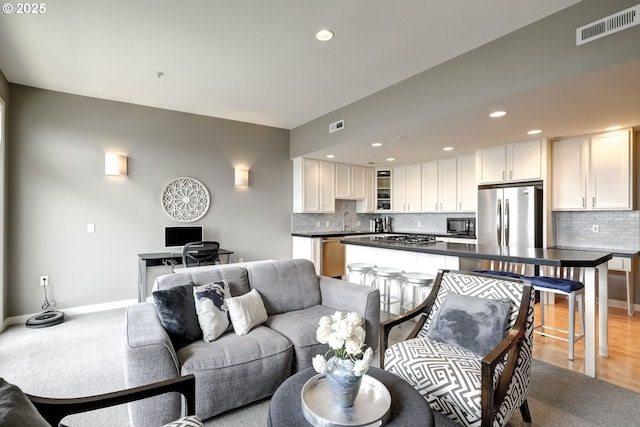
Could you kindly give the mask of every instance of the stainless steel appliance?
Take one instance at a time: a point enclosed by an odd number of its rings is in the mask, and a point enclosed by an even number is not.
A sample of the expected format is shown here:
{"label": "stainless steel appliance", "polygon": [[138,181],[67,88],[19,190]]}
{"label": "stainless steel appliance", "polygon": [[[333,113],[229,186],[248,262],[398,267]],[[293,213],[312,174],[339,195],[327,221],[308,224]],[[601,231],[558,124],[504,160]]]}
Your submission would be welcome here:
{"label": "stainless steel appliance", "polygon": [[375,240],[381,242],[397,242],[414,245],[419,245],[433,243],[437,243],[436,237],[433,235],[402,234],[401,234],[396,235],[380,236],[375,237]]}
{"label": "stainless steel appliance", "polygon": [[520,186],[479,186],[478,197],[477,226],[476,232],[478,244],[485,245],[512,246],[535,248],[542,247],[542,186],[540,182],[524,184]]}
{"label": "stainless steel appliance", "polygon": [[383,230],[385,233],[390,232],[392,232],[392,217],[386,216],[384,217],[383,218]]}
{"label": "stainless steel appliance", "polygon": [[475,218],[447,218],[447,233],[452,234],[464,235],[475,236],[475,228],[476,222]]}
{"label": "stainless steel appliance", "polygon": [[375,218],[375,232],[382,232],[384,231],[383,226],[383,222],[382,218]]}
{"label": "stainless steel appliance", "polygon": [[340,241],[341,237],[332,237],[322,239],[322,266],[321,271],[324,276],[340,278],[345,274],[345,246]]}

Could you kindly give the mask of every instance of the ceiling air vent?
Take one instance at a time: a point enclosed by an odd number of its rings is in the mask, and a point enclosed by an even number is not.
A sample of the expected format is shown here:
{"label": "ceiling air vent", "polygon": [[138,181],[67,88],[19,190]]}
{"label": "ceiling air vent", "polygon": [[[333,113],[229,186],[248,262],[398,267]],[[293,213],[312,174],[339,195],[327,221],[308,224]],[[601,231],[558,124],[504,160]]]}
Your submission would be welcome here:
{"label": "ceiling air vent", "polygon": [[329,127],[329,133],[331,133],[335,132],[344,128],[344,120],[341,120],[330,124]]}
{"label": "ceiling air vent", "polygon": [[640,4],[609,16],[576,29],[576,45],[578,46],[636,25],[640,23]]}

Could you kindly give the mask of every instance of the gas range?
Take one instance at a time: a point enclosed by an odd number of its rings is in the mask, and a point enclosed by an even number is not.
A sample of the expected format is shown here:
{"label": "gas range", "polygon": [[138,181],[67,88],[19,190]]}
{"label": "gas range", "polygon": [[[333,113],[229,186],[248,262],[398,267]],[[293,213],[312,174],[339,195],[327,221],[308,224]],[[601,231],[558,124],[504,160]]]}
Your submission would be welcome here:
{"label": "gas range", "polygon": [[395,242],[411,244],[423,244],[436,243],[437,241],[435,235],[428,235],[406,234],[400,235],[394,235],[378,236],[374,238],[378,241],[385,242]]}

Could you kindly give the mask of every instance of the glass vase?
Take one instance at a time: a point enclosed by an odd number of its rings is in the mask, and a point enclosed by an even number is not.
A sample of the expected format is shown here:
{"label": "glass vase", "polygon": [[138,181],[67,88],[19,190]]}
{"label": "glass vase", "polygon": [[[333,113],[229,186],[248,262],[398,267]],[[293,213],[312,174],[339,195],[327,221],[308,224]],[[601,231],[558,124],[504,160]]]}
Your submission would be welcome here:
{"label": "glass vase", "polygon": [[344,408],[352,407],[359,391],[362,379],[362,376],[356,376],[353,371],[355,363],[349,359],[341,359],[334,356],[327,363],[327,368],[326,377],[329,389],[331,393],[333,402],[337,407]]}

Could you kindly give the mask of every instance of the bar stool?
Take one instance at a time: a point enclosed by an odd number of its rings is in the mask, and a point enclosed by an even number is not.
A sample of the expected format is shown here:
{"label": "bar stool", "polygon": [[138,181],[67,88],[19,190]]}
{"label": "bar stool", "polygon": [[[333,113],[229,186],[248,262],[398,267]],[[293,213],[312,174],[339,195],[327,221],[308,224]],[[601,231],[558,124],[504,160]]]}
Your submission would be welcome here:
{"label": "bar stool", "polygon": [[[426,273],[412,272],[406,272],[401,275],[402,279],[402,284],[400,298],[400,312],[408,311],[414,308],[418,305],[417,297],[418,291],[423,291],[433,286],[435,276]],[[412,293],[412,298],[411,302],[405,304],[405,289],[407,286],[411,287]]]}
{"label": "bar stool", "polygon": [[359,274],[359,283],[362,285],[367,285],[367,279],[370,274],[372,269],[376,268],[376,264],[362,263],[351,263],[347,265],[347,281],[351,281],[350,278],[353,274]]}
{"label": "bar stool", "polygon": [[391,297],[390,283],[395,281],[398,285],[402,277],[404,270],[384,267],[377,267],[371,270],[377,287],[380,291],[381,302],[384,304],[384,310],[388,313],[390,313],[390,306],[392,304],[400,301]]}

